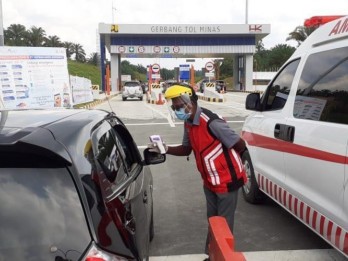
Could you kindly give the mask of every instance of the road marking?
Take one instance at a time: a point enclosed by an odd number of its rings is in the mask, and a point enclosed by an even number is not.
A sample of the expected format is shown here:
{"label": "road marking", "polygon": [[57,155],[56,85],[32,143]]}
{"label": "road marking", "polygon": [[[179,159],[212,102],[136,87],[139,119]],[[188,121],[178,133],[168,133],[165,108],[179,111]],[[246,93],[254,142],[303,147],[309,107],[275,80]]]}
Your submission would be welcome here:
{"label": "road marking", "polygon": [[146,102],[145,105],[147,107],[156,113],[157,113],[163,117],[163,118],[167,119],[168,122],[171,127],[175,127],[175,125],[169,113],[166,115],[160,111],[156,109],[155,109],[151,106],[149,106]]}
{"label": "road marking", "polygon": [[[310,250],[296,250],[274,251],[264,251],[246,252],[242,252],[247,261],[297,261],[301,260],[312,261],[343,261],[347,259],[337,251],[333,249],[312,249]],[[205,254],[193,254],[191,255],[162,256],[150,257],[150,261],[200,261],[207,257]]]}

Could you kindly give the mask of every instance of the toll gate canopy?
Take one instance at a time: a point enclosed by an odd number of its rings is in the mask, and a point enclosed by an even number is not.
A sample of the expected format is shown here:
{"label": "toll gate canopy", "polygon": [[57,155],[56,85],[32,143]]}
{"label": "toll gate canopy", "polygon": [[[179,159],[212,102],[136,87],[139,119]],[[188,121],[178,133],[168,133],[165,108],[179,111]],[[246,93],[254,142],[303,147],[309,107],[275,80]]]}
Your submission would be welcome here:
{"label": "toll gate canopy", "polygon": [[110,54],[111,74],[111,90],[116,91],[120,90],[120,66],[121,58],[198,58],[221,57],[232,57],[234,61],[233,67],[234,85],[236,86],[241,83],[247,88],[252,87],[253,55],[255,52],[257,42],[266,36],[270,33],[270,24],[110,24],[100,23],[99,27],[102,82],[103,91],[107,82],[105,81],[106,69],[105,63],[106,59],[106,50]]}

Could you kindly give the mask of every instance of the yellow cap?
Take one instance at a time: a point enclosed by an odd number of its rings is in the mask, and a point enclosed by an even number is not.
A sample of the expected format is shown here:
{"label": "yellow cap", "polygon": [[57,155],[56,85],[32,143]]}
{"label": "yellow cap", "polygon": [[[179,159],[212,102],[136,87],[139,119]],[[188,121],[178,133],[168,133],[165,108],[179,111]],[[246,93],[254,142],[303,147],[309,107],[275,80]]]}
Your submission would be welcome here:
{"label": "yellow cap", "polygon": [[170,87],[166,90],[164,97],[165,95],[165,99],[172,99],[180,96],[185,94],[191,96],[192,94],[192,90],[189,88],[184,86],[178,85],[174,85]]}

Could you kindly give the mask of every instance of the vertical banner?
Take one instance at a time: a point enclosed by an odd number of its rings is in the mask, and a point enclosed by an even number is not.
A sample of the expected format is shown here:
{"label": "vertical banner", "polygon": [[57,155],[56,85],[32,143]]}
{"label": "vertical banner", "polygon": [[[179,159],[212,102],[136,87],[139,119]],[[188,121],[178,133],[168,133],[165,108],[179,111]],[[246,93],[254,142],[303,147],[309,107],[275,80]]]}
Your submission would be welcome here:
{"label": "vertical banner", "polygon": [[[74,76],[70,76],[70,83],[72,91],[73,102],[74,106],[76,104],[80,104],[93,101],[93,96],[92,85],[91,80],[82,77]],[[98,92],[99,94],[99,89]]]}
{"label": "vertical banner", "polygon": [[0,47],[0,91],[4,107],[9,109],[16,108],[39,108],[62,107],[68,107],[72,104],[71,93],[65,48],[35,47]]}
{"label": "vertical banner", "polygon": [[179,65],[180,71],[180,81],[185,80],[189,80],[190,76],[190,66],[189,64],[185,64],[183,65]]}

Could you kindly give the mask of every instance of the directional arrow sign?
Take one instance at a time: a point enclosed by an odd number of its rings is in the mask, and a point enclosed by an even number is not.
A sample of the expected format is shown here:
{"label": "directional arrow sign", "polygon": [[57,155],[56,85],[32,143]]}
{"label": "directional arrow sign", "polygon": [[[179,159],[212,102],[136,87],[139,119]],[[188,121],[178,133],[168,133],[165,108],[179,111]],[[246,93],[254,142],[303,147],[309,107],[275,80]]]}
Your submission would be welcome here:
{"label": "directional arrow sign", "polygon": [[208,71],[212,71],[214,68],[214,64],[211,62],[207,62],[205,66],[205,69]]}
{"label": "directional arrow sign", "polygon": [[160,66],[157,64],[153,64],[152,67],[152,72],[154,73],[158,73],[160,70]]}

